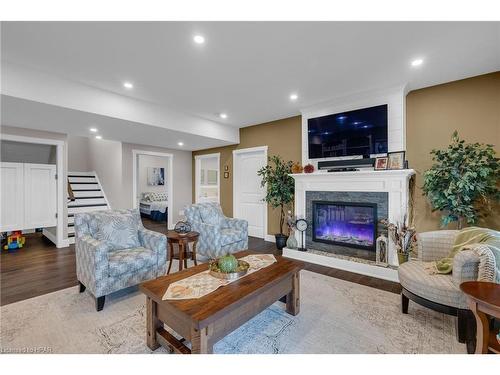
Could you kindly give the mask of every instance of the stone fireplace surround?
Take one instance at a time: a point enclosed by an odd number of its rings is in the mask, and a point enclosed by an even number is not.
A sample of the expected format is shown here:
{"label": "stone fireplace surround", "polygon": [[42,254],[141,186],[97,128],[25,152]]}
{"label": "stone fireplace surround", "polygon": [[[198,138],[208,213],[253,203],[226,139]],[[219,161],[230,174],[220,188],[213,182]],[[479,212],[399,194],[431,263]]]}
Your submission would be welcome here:
{"label": "stone fireplace surround", "polygon": [[[364,193],[387,193],[387,216],[390,222],[400,221],[408,211],[409,185],[411,177],[415,174],[415,170],[387,170],[381,171],[369,170],[349,172],[318,172],[310,174],[291,174],[295,181],[295,213],[298,217],[305,218],[312,229],[312,216],[307,217],[307,197],[311,198],[329,192],[335,192],[335,196],[356,196],[357,200],[364,195],[350,194],[348,192]],[[377,266],[373,261],[361,262],[354,258],[334,254],[309,247],[311,242],[306,239],[306,247],[311,248],[311,251],[303,252],[286,248],[282,249],[284,256],[322,265],[398,282],[397,270],[398,262],[394,244],[389,240],[389,268]],[[296,238],[300,245],[301,241],[300,234],[296,232]],[[311,238],[311,228],[306,234]],[[381,205],[383,213],[383,201]],[[367,198],[371,195],[365,194]]]}

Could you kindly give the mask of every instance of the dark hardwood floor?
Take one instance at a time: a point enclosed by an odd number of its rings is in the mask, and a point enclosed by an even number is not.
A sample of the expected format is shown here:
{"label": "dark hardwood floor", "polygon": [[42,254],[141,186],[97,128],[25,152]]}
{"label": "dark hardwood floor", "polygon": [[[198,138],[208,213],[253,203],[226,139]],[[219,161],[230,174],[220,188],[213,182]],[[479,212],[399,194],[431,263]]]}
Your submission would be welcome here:
{"label": "dark hardwood floor", "polygon": [[[26,235],[26,246],[14,253],[9,253],[3,250],[0,257],[0,304],[4,305],[45,294],[77,285],[74,245],[63,249],[58,249],[48,240],[39,233]],[[401,284],[336,269],[308,263],[306,267],[307,270],[340,279],[395,293],[401,293]],[[249,249],[256,252],[279,254],[275,244],[261,239],[250,237],[249,242]],[[143,222],[146,228],[165,233],[166,229],[165,223],[160,223],[144,218]]]}

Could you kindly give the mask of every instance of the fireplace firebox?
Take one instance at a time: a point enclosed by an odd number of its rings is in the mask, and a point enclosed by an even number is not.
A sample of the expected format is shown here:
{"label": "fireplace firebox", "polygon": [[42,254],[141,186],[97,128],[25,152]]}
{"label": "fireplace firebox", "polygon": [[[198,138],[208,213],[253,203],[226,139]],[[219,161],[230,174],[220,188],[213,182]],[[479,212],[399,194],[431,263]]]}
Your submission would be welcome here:
{"label": "fireplace firebox", "polygon": [[377,204],[367,203],[345,202],[317,201],[312,201],[313,215],[312,240],[314,241],[373,251],[375,251],[377,234]]}

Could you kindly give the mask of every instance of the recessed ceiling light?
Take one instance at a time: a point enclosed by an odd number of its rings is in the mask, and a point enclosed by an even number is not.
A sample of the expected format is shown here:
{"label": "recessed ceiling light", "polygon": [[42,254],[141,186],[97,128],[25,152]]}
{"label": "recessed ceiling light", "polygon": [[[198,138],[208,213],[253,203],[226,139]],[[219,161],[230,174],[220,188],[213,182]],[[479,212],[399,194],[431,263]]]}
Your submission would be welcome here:
{"label": "recessed ceiling light", "polygon": [[195,35],[193,38],[194,42],[198,44],[203,44],[205,42],[205,38],[201,35]]}
{"label": "recessed ceiling light", "polygon": [[415,67],[422,65],[423,61],[423,59],[416,59],[412,61],[411,64],[414,68]]}
{"label": "recessed ceiling light", "polygon": [[293,92],[290,96],[290,100],[294,101],[298,99],[298,94],[294,93]]}
{"label": "recessed ceiling light", "polygon": [[101,135],[96,135],[95,138],[99,140],[103,138],[102,137]]}
{"label": "recessed ceiling light", "polygon": [[182,146],[185,144],[182,142],[178,142],[178,144],[177,142],[178,146]]}
{"label": "recessed ceiling light", "polygon": [[220,118],[225,119],[228,117],[226,113],[220,113],[219,116]]}
{"label": "recessed ceiling light", "polygon": [[132,89],[134,87],[132,83],[130,82],[124,82],[123,85],[126,89]]}
{"label": "recessed ceiling light", "polygon": [[98,129],[93,127],[93,128],[88,129],[91,130],[89,131],[95,133],[99,130]]}

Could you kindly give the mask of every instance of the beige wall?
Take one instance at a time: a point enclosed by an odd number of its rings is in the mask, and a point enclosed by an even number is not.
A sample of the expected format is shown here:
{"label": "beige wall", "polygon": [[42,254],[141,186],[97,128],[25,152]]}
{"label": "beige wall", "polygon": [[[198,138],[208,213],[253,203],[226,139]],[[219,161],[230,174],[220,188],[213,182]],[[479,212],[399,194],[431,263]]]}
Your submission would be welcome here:
{"label": "beige wall", "polygon": [[[88,159],[89,166],[97,175],[110,205],[112,209],[129,208],[126,198],[123,193],[123,187],[124,183],[122,175],[122,143],[117,141],[89,138]],[[70,148],[67,153],[71,154],[72,150]]]}
{"label": "beige wall", "polygon": [[94,170],[90,167],[88,158],[89,146],[89,137],[72,136],[68,136],[67,140],[68,152],[68,171],[73,172],[88,172]]}
{"label": "beige wall", "polygon": [[[222,209],[227,216],[232,216],[233,207],[232,184],[232,178],[233,174],[232,165],[232,150],[267,145],[268,147],[268,156],[279,155],[286,160],[301,161],[301,117],[298,116],[289,118],[243,128],[240,129],[240,144],[236,145],[217,148],[193,152],[193,156],[192,167],[194,172],[194,156],[199,155],[220,152],[221,190],[220,194]],[[268,234],[274,234],[279,232],[279,211],[273,209],[268,206]],[[223,178],[225,165],[229,166],[230,175],[228,179]],[[194,178],[193,180],[193,193],[194,191]],[[194,194],[192,199],[194,203]]]}
{"label": "beige wall", "polygon": [[[407,156],[410,167],[417,171],[415,199],[415,222],[419,231],[439,229],[440,212],[431,213],[431,208],[426,198],[422,196],[421,186],[423,185],[422,173],[433,165],[429,152],[433,149],[443,149],[449,144],[453,131],[458,130],[460,136],[468,142],[477,142],[494,144],[497,154],[500,150],[500,72],[489,74],[422,89],[410,92],[407,97]],[[500,207],[496,205],[488,218],[479,223],[500,230]]]}

